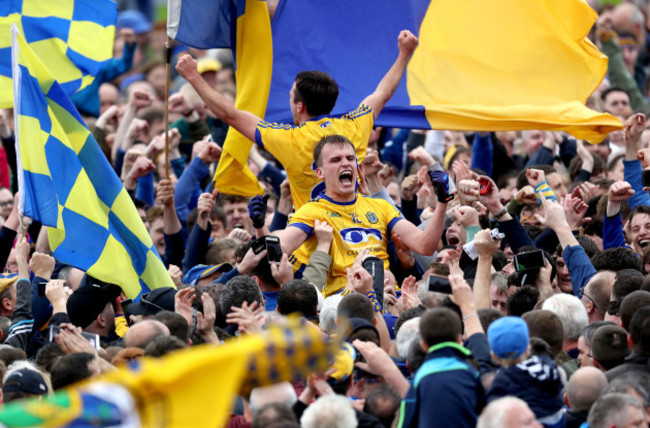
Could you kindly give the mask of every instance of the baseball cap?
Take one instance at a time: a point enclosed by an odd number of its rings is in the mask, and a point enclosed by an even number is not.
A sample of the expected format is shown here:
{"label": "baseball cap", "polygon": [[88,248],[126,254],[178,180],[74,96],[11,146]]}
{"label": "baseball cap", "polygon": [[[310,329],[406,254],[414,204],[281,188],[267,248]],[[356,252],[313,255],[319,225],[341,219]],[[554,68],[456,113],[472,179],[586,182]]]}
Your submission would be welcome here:
{"label": "baseball cap", "polygon": [[128,306],[128,311],[129,315],[154,315],[163,310],[174,311],[175,305],[174,299],[175,295],[178,290],[172,287],[164,287],[155,289],[148,293],[142,295],[139,302],[135,302]]}
{"label": "baseball cap", "polygon": [[126,28],[130,28],[137,34],[142,34],[151,31],[152,26],[148,19],[140,11],[134,10],[128,10],[119,13],[115,25],[116,29]]}
{"label": "baseball cap", "polygon": [[507,358],[511,359],[520,357],[528,348],[529,344],[529,332],[528,327],[525,321],[519,317],[507,316],[494,321],[488,328],[487,334],[490,346],[495,355],[500,358]]}
{"label": "baseball cap", "polygon": [[2,390],[3,394],[14,393],[25,393],[35,395],[43,395],[48,392],[48,388],[42,375],[35,370],[27,368],[23,368],[12,372],[6,377],[2,386]]}
{"label": "baseball cap", "polygon": [[217,265],[208,265],[200,264],[195,266],[188,270],[183,279],[183,283],[194,285],[200,280],[216,272],[221,272],[223,273],[231,271],[234,267],[228,263],[222,263]]}
{"label": "baseball cap", "polygon": [[221,62],[215,59],[207,58],[201,58],[197,63],[197,70],[201,75],[205,72],[212,71],[217,72],[221,70],[222,66]]}
{"label": "baseball cap", "polygon": [[18,274],[16,273],[10,273],[6,274],[0,274],[0,292],[2,292],[8,288],[18,280]]}
{"label": "baseball cap", "polygon": [[67,305],[67,311],[71,322],[76,326],[85,328],[92,323],[105,308],[107,303],[113,302],[122,292],[119,286],[101,281],[86,274],[83,278],[77,290],[68,298]]}

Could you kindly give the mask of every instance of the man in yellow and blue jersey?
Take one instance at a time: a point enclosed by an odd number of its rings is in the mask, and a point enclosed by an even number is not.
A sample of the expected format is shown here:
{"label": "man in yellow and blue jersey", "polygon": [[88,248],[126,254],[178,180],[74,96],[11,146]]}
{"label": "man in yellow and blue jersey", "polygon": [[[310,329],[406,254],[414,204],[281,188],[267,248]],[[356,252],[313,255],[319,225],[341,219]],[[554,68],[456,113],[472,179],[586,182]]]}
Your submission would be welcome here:
{"label": "man in yellow and blue jersey", "polygon": [[327,135],[338,134],[343,135],[352,142],[359,162],[363,161],[375,119],[398,86],[409,60],[419,41],[410,31],[403,30],[398,37],[399,54],[395,62],[378,85],[375,91],[364,99],[358,108],[340,117],[329,117],[338,96],[338,87],[335,81],[326,73],[314,71],[299,73],[290,92],[290,104],[294,124],[271,124],[251,113],[237,109],[230,100],[212,89],[198,73],[196,61],[188,55],[182,57],[175,68],[196,90],[213,114],[268,151],[281,163],[287,172],[293,203],[297,209],[322,192],[323,188],[321,181],[315,173],[316,167],[312,162],[312,150],[317,141]]}
{"label": "man in yellow and blue jersey", "polygon": [[297,210],[285,230],[276,232],[280,239],[283,252],[289,255],[306,241],[306,250],[311,253],[317,245],[316,238],[312,234],[316,221],[326,221],[333,227],[334,233],[331,250],[332,264],[324,291],[325,295],[333,294],[345,286],[346,278],[346,268],[351,267],[359,251],[365,248],[384,261],[384,267],[388,269],[387,240],[393,231],[399,234],[405,244],[419,254],[432,255],[436,249],[443,230],[447,203],[450,199],[448,184],[438,183],[435,189],[430,181],[426,183],[430,190],[438,195],[438,201],[432,217],[423,231],[410,222],[402,218],[399,212],[387,201],[367,197],[357,193],[357,161],[354,145],[342,135],[332,135],[322,138],[313,149],[313,159],[316,166],[315,175],[325,183],[325,190],[320,195]]}

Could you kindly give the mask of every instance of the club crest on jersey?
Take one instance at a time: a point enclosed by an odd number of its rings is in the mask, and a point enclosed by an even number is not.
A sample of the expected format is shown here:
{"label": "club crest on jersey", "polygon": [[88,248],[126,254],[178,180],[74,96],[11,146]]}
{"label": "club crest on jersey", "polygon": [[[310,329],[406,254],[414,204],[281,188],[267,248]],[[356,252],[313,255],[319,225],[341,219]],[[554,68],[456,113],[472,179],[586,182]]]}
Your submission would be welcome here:
{"label": "club crest on jersey", "polygon": [[364,248],[376,246],[381,244],[383,239],[381,231],[374,228],[353,227],[344,229],[339,232],[345,246],[352,250],[359,250]]}
{"label": "club crest on jersey", "polygon": [[367,212],[366,215],[366,217],[371,224],[376,224],[378,221],[378,219],[374,212]]}
{"label": "club crest on jersey", "polygon": [[332,125],[331,121],[327,120],[329,121],[326,121],[321,124],[320,125],[321,128],[326,128]]}

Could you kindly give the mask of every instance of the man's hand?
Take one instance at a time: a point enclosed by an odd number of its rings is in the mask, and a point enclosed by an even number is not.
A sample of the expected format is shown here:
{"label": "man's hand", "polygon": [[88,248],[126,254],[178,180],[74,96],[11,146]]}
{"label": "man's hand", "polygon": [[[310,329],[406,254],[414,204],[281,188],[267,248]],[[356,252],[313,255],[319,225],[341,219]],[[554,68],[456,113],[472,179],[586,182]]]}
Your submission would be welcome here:
{"label": "man's hand", "polygon": [[587,171],[591,173],[593,171],[594,161],[592,154],[587,150],[582,140],[577,140],[576,144],[577,154],[580,159],[581,159],[582,163],[581,169]]}
{"label": "man's hand", "polygon": [[392,232],[391,239],[395,245],[396,254],[401,264],[404,269],[409,269],[414,266],[415,260],[413,254],[411,250],[403,241],[400,235],[396,232]]}
{"label": "man's hand", "polygon": [[191,83],[193,79],[200,78],[200,76],[197,70],[197,62],[189,55],[183,55],[178,61],[175,67],[179,74]]}
{"label": "man's hand", "polygon": [[15,251],[16,263],[17,263],[19,276],[20,278],[29,279],[30,277],[29,273],[28,260],[30,249],[30,245],[26,238],[25,234],[24,230],[18,235],[17,242],[15,247]]}
{"label": "man's hand", "polygon": [[502,210],[503,206],[500,201],[499,194],[499,190],[494,181],[489,177],[485,176],[481,176],[476,178],[479,180],[486,180],[489,184],[489,190],[487,194],[483,195],[479,195],[479,201],[487,208],[490,213],[495,214]]}
{"label": "man's hand", "polygon": [[136,43],[136,36],[134,30],[130,28],[129,28],[124,27],[119,30],[118,37],[120,37],[124,39],[124,43],[127,44],[131,45],[135,43]]}
{"label": "man's hand", "polygon": [[474,246],[480,258],[492,258],[495,252],[500,249],[501,240],[492,240],[490,234],[490,229],[485,229],[480,231],[475,235],[474,240]]}
{"label": "man's hand", "polygon": [[211,213],[215,206],[215,199],[211,193],[203,193],[198,197],[197,208],[197,224],[202,230],[207,230],[208,223]]}
{"label": "man's hand", "polygon": [[229,233],[227,237],[228,239],[232,239],[240,243],[248,243],[252,238],[251,234],[246,231],[246,230],[238,228],[235,228]]}
{"label": "man's hand", "polygon": [[462,205],[470,205],[474,202],[479,200],[479,190],[480,186],[478,181],[467,179],[462,179],[458,184],[458,196],[460,201]]}
{"label": "man's hand", "polygon": [[279,265],[275,263],[270,263],[271,272],[273,277],[281,288],[282,287],[289,282],[294,279],[294,275],[293,268],[292,264],[288,262],[288,255],[283,253],[281,261]]}
{"label": "man's hand", "polygon": [[585,181],[575,188],[572,193],[572,196],[579,198],[585,202],[589,202],[593,198],[598,195],[599,189],[597,186],[587,181]]}
{"label": "man's hand", "polygon": [[634,144],[634,150],[638,150],[638,145],[641,135],[645,129],[645,123],[646,121],[644,113],[638,113],[634,115],[629,117],[625,122],[624,132],[625,134],[626,144]]}
{"label": "man's hand", "polygon": [[119,107],[116,105],[112,105],[103,113],[99,117],[95,123],[95,127],[105,130],[106,126],[111,126],[115,128],[118,126],[119,118],[121,114]]}
{"label": "man's hand", "polygon": [[258,307],[258,302],[254,302],[248,305],[248,302],[244,301],[241,307],[230,307],[231,311],[227,315],[227,324],[238,324],[238,329],[241,334],[260,332],[264,321],[264,317],[262,313],[264,309],[263,305]]}
{"label": "man's hand", "polygon": [[176,287],[176,288],[180,288],[182,285],[182,281],[183,273],[180,267],[176,266],[177,265],[170,264],[168,270],[168,272],[170,276]]}
{"label": "man's hand", "polygon": [[267,251],[265,250],[261,251],[259,254],[255,254],[251,248],[247,252],[237,267],[240,274],[245,275],[249,275],[254,268],[259,264],[261,260],[267,257]]}
{"label": "man's hand", "polygon": [[192,312],[192,303],[196,297],[194,288],[186,288],[178,291],[175,295],[174,301],[175,303],[175,312],[184,317],[187,322],[189,327],[191,328],[193,323]]}
{"label": "man's hand", "polygon": [[30,268],[34,275],[45,279],[50,280],[56,262],[54,258],[46,254],[36,252],[32,256],[30,263]]}
{"label": "man's hand", "polygon": [[455,160],[452,165],[452,170],[454,174],[455,178],[455,183],[458,183],[463,180],[468,180],[477,179],[477,175],[469,169],[467,165],[459,160]]}
{"label": "man's hand", "polygon": [[350,285],[353,290],[364,295],[373,290],[372,277],[363,267],[353,266],[352,268],[348,268],[352,271],[348,274],[348,278],[350,278],[351,283]]}
{"label": "man's hand", "polygon": [[564,228],[570,232],[570,227],[565,217],[564,210],[560,204],[546,199],[540,192],[539,196],[545,209],[545,216],[543,217],[539,214],[534,215],[541,225],[552,229],[557,233],[560,229]]}
{"label": "man's hand", "polygon": [[171,181],[172,180],[166,179],[162,179],[159,183],[157,191],[157,195],[159,200],[164,206],[174,208],[174,186]]}
{"label": "man's hand", "polygon": [[416,194],[419,190],[422,185],[419,180],[418,175],[410,175],[405,177],[401,184],[400,191],[402,200],[413,200]]}
{"label": "man's hand", "polygon": [[579,198],[574,197],[570,194],[566,194],[561,203],[563,207],[566,219],[569,226],[572,230],[576,229],[581,223],[588,208],[587,204]]}
{"label": "man's hand", "polygon": [[433,158],[426,150],[423,146],[419,146],[412,150],[408,153],[408,157],[413,161],[425,166],[430,167],[436,162]]}
{"label": "man's hand", "polygon": [[326,221],[315,220],[314,227],[314,233],[316,237],[317,242],[317,246],[316,250],[328,253],[330,249],[333,238],[333,229],[331,225]]}
{"label": "man's hand", "polygon": [[129,106],[133,108],[138,109],[145,108],[151,106],[154,100],[151,94],[144,91],[137,90],[132,92],[130,96],[129,102]]}
{"label": "man's hand", "polygon": [[67,312],[66,306],[67,300],[69,296],[65,288],[66,281],[62,280],[51,280],[46,284],[45,291],[45,295],[49,301],[52,305],[53,309],[53,313]]}
{"label": "man's hand", "polygon": [[382,169],[384,165],[379,159],[378,152],[372,149],[368,149],[364,160],[361,165],[363,172],[367,178],[376,176],[378,172]]}
{"label": "man's hand", "polygon": [[464,228],[471,226],[479,226],[479,216],[478,211],[474,208],[470,206],[458,206],[453,209],[454,215],[455,217]]}
{"label": "man's hand", "polygon": [[253,224],[254,229],[260,229],[264,227],[266,218],[268,197],[267,195],[257,195],[250,199],[248,206],[248,212]]}
{"label": "man's hand", "polygon": [[154,163],[149,159],[145,157],[139,157],[135,162],[131,170],[127,176],[127,180],[134,182],[138,179],[144,177],[155,169]]}
{"label": "man's hand", "polygon": [[277,211],[282,214],[287,215],[291,214],[293,210],[293,202],[291,196],[291,190],[289,181],[286,179],[281,183],[280,190],[280,196],[277,207]]}
{"label": "man's hand", "polygon": [[526,169],[526,177],[528,182],[531,187],[535,188],[542,182],[546,181],[545,173],[541,170],[530,168]]}
{"label": "man's hand", "polygon": [[183,94],[179,93],[176,93],[169,97],[169,112],[179,113],[185,116],[189,116],[193,111],[192,107]]}
{"label": "man's hand", "polygon": [[406,55],[411,56],[418,44],[418,38],[409,31],[407,30],[402,30],[398,37],[398,46],[401,53]]}
{"label": "man's hand", "polygon": [[454,302],[461,309],[461,313],[465,315],[476,312],[475,309],[474,300],[472,290],[462,276],[462,275],[453,274],[449,276],[449,280],[452,290],[452,294],[451,298]]}
{"label": "man's hand", "polygon": [[448,172],[436,170],[434,171],[430,171],[428,172],[430,180],[428,182],[424,182],[424,186],[432,187],[433,190],[438,198],[438,202],[443,203],[447,203],[453,199],[453,195],[450,193],[449,186],[449,177],[447,173]]}
{"label": "man's hand", "polygon": [[121,180],[126,180],[126,178],[133,167],[138,158],[144,155],[142,151],[138,149],[132,148],[127,151],[124,157],[124,159],[121,174]]}
{"label": "man's hand", "polygon": [[136,118],[132,120],[127,129],[126,136],[130,141],[143,141],[146,139],[149,126],[147,122],[141,119]]}
{"label": "man's hand", "polygon": [[61,349],[66,355],[74,353],[89,353],[93,355],[97,355],[97,351],[94,346],[81,335],[81,329],[71,324],[64,324],[66,323],[60,325],[59,333],[55,338],[56,343],[60,346]]}
{"label": "man's hand", "polygon": [[12,131],[9,125],[9,121],[7,118],[6,110],[0,110],[0,136],[2,136],[2,138],[7,138],[11,136],[12,135]]}
{"label": "man's hand", "polygon": [[218,343],[219,339],[214,330],[214,325],[216,318],[216,306],[214,301],[208,293],[202,293],[201,298],[203,309],[203,313],[197,311],[197,331],[206,343]]}
{"label": "man's hand", "polygon": [[537,205],[537,197],[533,188],[529,184],[518,191],[515,196],[515,201],[521,205]]}
{"label": "man's hand", "polygon": [[608,196],[608,201],[614,203],[619,203],[627,200],[634,195],[635,192],[632,188],[630,184],[624,181],[618,181],[611,185]]}
{"label": "man's hand", "polygon": [[213,142],[207,142],[199,153],[198,155],[201,160],[208,165],[212,164],[211,163],[219,161],[222,153],[222,150],[219,145]]}

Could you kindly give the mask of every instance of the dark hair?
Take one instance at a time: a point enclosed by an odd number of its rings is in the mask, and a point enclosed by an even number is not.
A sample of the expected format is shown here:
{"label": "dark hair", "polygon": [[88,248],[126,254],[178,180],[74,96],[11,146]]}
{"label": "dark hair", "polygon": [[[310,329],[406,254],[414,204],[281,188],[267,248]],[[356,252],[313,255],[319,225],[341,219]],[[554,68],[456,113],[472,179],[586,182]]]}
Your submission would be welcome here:
{"label": "dark hair", "polygon": [[231,204],[244,203],[249,204],[250,198],[244,196],[227,194],[224,193],[219,195],[217,202],[220,208],[221,207],[226,204]]}
{"label": "dark hair", "polygon": [[563,326],[559,316],[548,310],[534,310],[524,314],[522,317],[526,322],[529,328],[530,337],[539,337],[548,343],[554,357],[562,351],[564,338]]}
{"label": "dark hair", "polygon": [[[229,261],[225,259],[226,251],[232,250],[236,251],[239,246],[238,242],[232,239],[226,238],[218,239],[212,242],[208,247],[207,251],[205,255],[205,263],[208,265],[216,265]],[[223,224],[226,225],[225,221]]]}
{"label": "dark hair", "polygon": [[597,271],[602,270],[609,270],[617,272],[626,269],[633,269],[640,272],[642,271],[641,259],[631,249],[623,247],[619,247],[615,248],[611,248],[594,255],[591,261],[594,267]]}
{"label": "dark hair", "polygon": [[21,349],[10,347],[3,347],[0,351],[0,361],[4,362],[5,366],[8,367],[13,363],[17,361],[27,360],[27,356],[25,352]]}
{"label": "dark hair", "polygon": [[507,298],[506,303],[506,310],[509,316],[521,316],[528,312],[533,310],[539,300],[540,294],[539,290],[534,287],[527,286],[518,288],[514,293]]}
{"label": "dark hair", "polygon": [[425,344],[429,347],[445,342],[456,342],[462,333],[462,325],[461,318],[452,310],[448,308],[440,307],[427,310],[422,316],[420,323],[420,335]]}
{"label": "dark hair", "polygon": [[388,386],[384,385],[370,393],[366,398],[363,410],[364,413],[371,414],[378,418],[384,427],[390,428],[395,417],[397,411],[401,403],[401,397],[394,389]]}
{"label": "dark hair", "polygon": [[177,350],[187,348],[187,341],[183,342],[178,338],[174,336],[158,336],[151,340],[144,350],[144,355],[151,357],[161,357],[169,353]]}
{"label": "dark hair", "polygon": [[611,172],[619,161],[623,161],[625,157],[625,154],[623,153],[620,154],[615,156],[611,159],[607,165],[607,170]]}
{"label": "dark hair", "polygon": [[633,348],[636,352],[641,353],[646,355],[650,355],[650,306],[646,306],[638,310],[631,319],[629,326],[629,331],[631,339],[633,343]]}
{"label": "dark hair", "polygon": [[219,304],[223,315],[226,316],[230,311],[230,307],[241,307],[244,302],[250,304],[257,301],[260,306],[264,307],[264,300],[260,290],[257,284],[252,278],[242,275],[238,275],[228,281],[225,288],[221,291]]}
{"label": "dark hair", "polygon": [[437,262],[431,262],[428,267],[427,270],[432,270],[432,273],[436,275],[447,277],[450,275],[450,268],[448,264]]}
{"label": "dark hair", "polygon": [[610,87],[602,92],[601,94],[601,98],[604,102],[609,95],[610,94],[616,92],[620,92],[625,93],[628,97],[629,100],[630,96],[628,92],[622,88],[618,87]]}
{"label": "dark hair", "polygon": [[281,426],[291,423],[297,423],[296,417],[292,409],[287,406],[287,404],[275,402],[271,402],[261,407],[254,416],[251,427],[254,428],[265,428],[275,424],[282,424]]}
{"label": "dark hair", "polygon": [[59,357],[65,355],[58,343],[54,342],[49,342],[39,349],[36,357],[35,362],[40,368],[49,373],[50,373],[53,365]]}
{"label": "dark hair", "polygon": [[[0,329],[2,332],[2,338],[0,339],[0,343],[3,343],[9,335],[9,330],[11,326],[12,323],[10,317],[0,316]],[[0,302],[2,301],[0,298]]]}
{"label": "dark hair", "polygon": [[89,353],[75,353],[62,356],[58,358],[52,366],[51,371],[51,381],[53,390],[57,390],[81,381],[91,377],[93,374],[88,367],[88,364],[94,360],[94,355]]}
{"label": "dark hair", "polygon": [[374,314],[375,314],[373,305],[365,295],[354,292],[343,297],[340,302],[337,308],[337,320],[344,318],[362,318],[372,323],[374,319]]}
{"label": "dark hair", "polygon": [[310,319],[317,316],[318,294],[314,286],[305,280],[299,279],[295,279],[282,286],[278,295],[277,308],[279,313],[283,315],[288,315],[297,312],[306,318]]}
{"label": "dark hair", "polygon": [[[571,182],[575,184],[575,179],[582,167],[583,163],[580,157],[576,156],[570,161],[569,168],[569,174]],[[590,153],[593,160],[593,168],[590,176],[596,176],[602,173],[606,170],[606,165],[604,160],[600,156]],[[575,185],[580,184],[585,181],[581,181]]]}
{"label": "dark hair", "polygon": [[168,327],[171,335],[177,337],[182,343],[188,343],[190,332],[189,326],[187,321],[181,314],[166,310],[162,310],[157,313],[154,318],[155,320],[159,321]]}
{"label": "dark hair", "polygon": [[356,154],[356,149],[352,142],[346,137],[341,135],[333,134],[322,137],[314,147],[313,152],[313,158],[316,165],[320,166],[322,161],[321,156],[322,151],[326,145],[349,146]]}
{"label": "dark hair", "polygon": [[645,214],[650,215],[650,206],[642,205],[640,205],[635,208],[631,213],[629,217],[630,223],[631,223],[634,216],[639,215]]}
{"label": "dark hair", "polygon": [[621,303],[619,311],[622,325],[624,329],[629,331],[629,325],[632,318],[636,311],[643,307],[650,305],[650,292],[641,290],[636,290],[624,297]]}
{"label": "dark hair", "polygon": [[220,300],[221,292],[226,288],[226,284],[221,283],[212,283],[205,286],[200,293],[201,295],[197,295],[195,301],[200,300],[202,293],[207,293],[213,300],[215,304],[216,316],[215,325],[223,328],[227,327],[226,319],[226,315],[221,311]]}
{"label": "dark hair", "polygon": [[627,341],[627,335],[626,331],[619,327],[614,325],[606,325],[597,329],[591,340],[591,351],[593,358],[603,369],[608,370],[624,363],[624,359],[631,353]]}
{"label": "dark hair", "polygon": [[500,318],[504,317],[503,313],[498,310],[494,308],[482,308],[477,310],[478,316],[484,331],[488,331],[487,330],[490,324]]}
{"label": "dark hair", "polygon": [[305,106],[307,113],[311,116],[317,116],[326,114],[330,114],[337,100],[339,92],[338,86],[334,79],[328,74],[320,71],[304,71],[297,74],[295,81],[294,102],[302,102]]}

